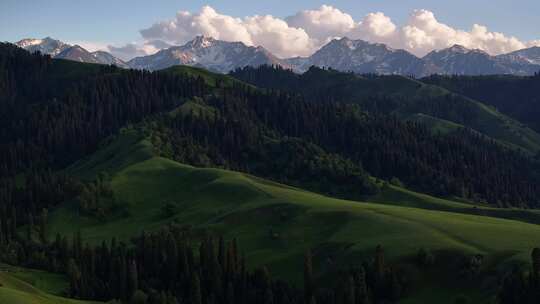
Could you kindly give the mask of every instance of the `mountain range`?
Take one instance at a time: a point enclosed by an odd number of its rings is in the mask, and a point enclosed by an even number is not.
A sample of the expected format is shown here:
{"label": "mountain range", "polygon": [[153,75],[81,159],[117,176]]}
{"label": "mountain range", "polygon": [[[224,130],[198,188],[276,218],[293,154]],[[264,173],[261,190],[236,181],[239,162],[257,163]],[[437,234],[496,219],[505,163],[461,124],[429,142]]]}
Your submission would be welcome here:
{"label": "mountain range", "polygon": [[22,39],[14,44],[31,52],[40,52],[43,54],[47,54],[56,59],[63,59],[88,63],[115,65],[124,68],[129,68],[129,66],[122,60],[105,51],[99,51],[91,52],[78,45],[71,45],[49,37],[41,39]]}
{"label": "mountain range", "polygon": [[357,73],[395,74],[404,75],[411,75],[422,77],[434,74],[469,75],[510,74],[519,75],[530,75],[540,71],[540,48],[535,47],[497,56],[493,56],[481,50],[475,49],[470,49],[457,45],[441,50],[435,50],[420,58],[404,50],[391,48],[384,44],[367,42],[362,40],[353,40],[346,38],[333,40],[309,57],[288,59],[287,62],[293,66],[296,71],[303,72],[312,66],[327,67],[342,71],[351,71]]}
{"label": "mountain range", "polygon": [[246,66],[277,65],[301,73],[307,71],[311,66],[326,67],[342,71],[350,71],[361,74],[368,73],[410,75],[421,77],[437,74],[464,75],[484,75],[497,74],[530,75],[540,71],[540,47],[534,47],[496,56],[477,49],[468,49],[459,45],[440,50],[435,50],[420,58],[404,50],[391,48],[384,44],[346,38],[334,39],[310,56],[284,59],[279,58],[261,46],[248,46],[241,42],[229,42],[203,36],[198,36],[181,46],[171,46],[151,55],[134,58],[126,62],[104,51],[90,52],[77,45],[73,46],[48,37],[43,39],[24,39],[15,44],[32,52],[39,51],[57,58],[91,63],[110,64],[125,68],[159,70],[178,65],[185,65],[205,68],[215,72],[226,73]]}

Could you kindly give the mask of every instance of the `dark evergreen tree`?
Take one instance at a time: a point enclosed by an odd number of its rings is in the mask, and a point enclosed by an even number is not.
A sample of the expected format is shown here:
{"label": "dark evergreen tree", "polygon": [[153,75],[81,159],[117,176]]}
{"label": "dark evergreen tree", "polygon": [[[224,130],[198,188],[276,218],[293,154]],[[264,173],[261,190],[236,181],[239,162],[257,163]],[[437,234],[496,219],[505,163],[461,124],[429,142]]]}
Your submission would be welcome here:
{"label": "dark evergreen tree", "polygon": [[304,295],[305,303],[307,304],[311,304],[312,300],[314,296],[314,287],[313,268],[313,264],[311,252],[309,249],[305,254],[304,259]]}

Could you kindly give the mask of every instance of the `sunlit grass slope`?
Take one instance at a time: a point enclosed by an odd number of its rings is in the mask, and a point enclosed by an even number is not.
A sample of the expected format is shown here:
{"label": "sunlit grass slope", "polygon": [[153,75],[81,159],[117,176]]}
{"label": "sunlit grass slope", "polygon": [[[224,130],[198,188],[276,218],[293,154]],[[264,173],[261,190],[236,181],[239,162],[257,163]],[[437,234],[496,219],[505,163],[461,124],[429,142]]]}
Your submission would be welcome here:
{"label": "sunlit grass slope", "polygon": [[72,300],[56,295],[66,287],[66,282],[62,276],[39,271],[23,269],[0,265],[0,303],[5,304],[96,304],[99,302]]}
{"label": "sunlit grass slope", "polygon": [[[76,168],[97,171],[96,168],[111,169],[111,183],[117,199],[127,212],[104,221],[79,215],[74,203],[67,203],[51,213],[50,234],[58,232],[69,235],[80,229],[85,240],[96,243],[114,236],[126,240],[144,230],[152,231],[172,222],[191,225],[195,231],[208,230],[230,238],[237,237],[252,263],[257,265],[268,264],[277,273],[293,277],[300,273],[301,256],[306,249],[321,250],[334,259],[366,256],[371,254],[375,246],[382,244],[390,257],[398,258],[415,254],[422,247],[433,250],[444,249],[456,250],[467,254],[478,253],[489,255],[503,253],[510,259],[527,260],[531,249],[540,244],[540,226],[525,222],[530,216],[535,221],[536,212],[527,211],[511,216],[504,214],[512,211],[475,208],[468,204],[442,200],[397,188],[386,189],[379,197],[372,198],[379,203],[345,201],[335,199],[231,171],[195,168],[147,153],[144,161],[140,156],[151,149],[148,142],[140,141],[133,144],[139,148],[119,145],[118,155],[124,155],[122,164],[117,166],[118,159],[100,151],[87,161],[93,166],[80,165]],[[166,202],[176,205],[176,214],[165,219],[160,209]],[[480,209],[492,212],[493,217],[478,214]],[[104,150],[116,145],[115,141]],[[511,217],[515,220],[494,217]]]}

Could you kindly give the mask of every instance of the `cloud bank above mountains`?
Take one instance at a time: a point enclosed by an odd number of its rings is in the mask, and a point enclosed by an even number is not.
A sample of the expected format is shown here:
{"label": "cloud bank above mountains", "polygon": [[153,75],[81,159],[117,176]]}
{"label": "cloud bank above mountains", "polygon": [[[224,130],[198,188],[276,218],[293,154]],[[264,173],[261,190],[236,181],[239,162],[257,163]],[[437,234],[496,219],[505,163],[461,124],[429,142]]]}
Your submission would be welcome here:
{"label": "cloud bank above mountains", "polygon": [[301,11],[283,19],[268,15],[257,15],[240,18],[222,14],[209,6],[203,6],[199,12],[178,11],[174,19],[159,22],[139,31],[144,42],[130,44],[119,47],[109,46],[109,51],[122,58],[151,54],[169,45],[181,45],[199,35],[211,36],[216,39],[228,41],[241,41],[247,45],[262,46],[279,57],[309,56],[329,41],[335,38],[346,37],[387,44],[394,48],[405,49],[418,56],[422,56],[435,49],[441,49],[457,44],[473,49],[481,49],[493,55],[501,54],[536,45],[540,46],[540,40],[530,41],[522,41],[515,37],[491,31],[483,25],[475,24],[467,31],[454,28],[438,21],[433,12],[426,10],[414,10],[405,24],[397,25],[387,16],[381,12],[370,13],[361,20],[354,20],[352,16],[332,6],[323,5],[317,9]]}

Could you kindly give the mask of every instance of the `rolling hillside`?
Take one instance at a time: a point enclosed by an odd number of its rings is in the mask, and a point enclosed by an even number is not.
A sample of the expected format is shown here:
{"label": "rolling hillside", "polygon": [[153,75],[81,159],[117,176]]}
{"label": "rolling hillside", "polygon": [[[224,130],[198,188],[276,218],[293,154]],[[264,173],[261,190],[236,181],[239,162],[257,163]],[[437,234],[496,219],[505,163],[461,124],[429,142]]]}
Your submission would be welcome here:
{"label": "rolling hillside", "polygon": [[97,304],[100,302],[74,300],[58,296],[59,293],[63,291],[67,284],[61,276],[55,275],[40,271],[29,270],[2,265],[0,265],[0,303],[11,304]]}
{"label": "rolling hillside", "polygon": [[[532,248],[540,243],[540,226],[530,223],[538,223],[540,214],[534,211],[475,207],[468,204],[435,198],[393,186],[384,186],[381,194],[364,202],[338,200],[240,173],[218,169],[195,168],[152,155],[150,142],[139,137],[134,130],[126,130],[122,135],[88,159],[70,168],[71,172],[88,178],[100,171],[108,171],[117,201],[125,208],[121,213],[104,220],[79,215],[74,202],[68,202],[51,213],[50,234],[58,233],[69,235],[80,229],[85,240],[95,244],[114,236],[126,241],[142,232],[156,230],[169,223],[188,225],[198,234],[208,231],[224,235],[228,238],[237,237],[251,265],[269,265],[277,276],[301,282],[300,261],[305,250],[311,248],[321,257],[327,257],[337,267],[370,257],[377,244],[382,244],[390,260],[399,261],[415,255],[421,247],[439,252],[454,251],[461,255],[479,254],[503,262],[527,262]],[[175,205],[175,215],[164,218],[161,209],[167,202]],[[328,270],[322,261],[318,266],[319,271]]]}

